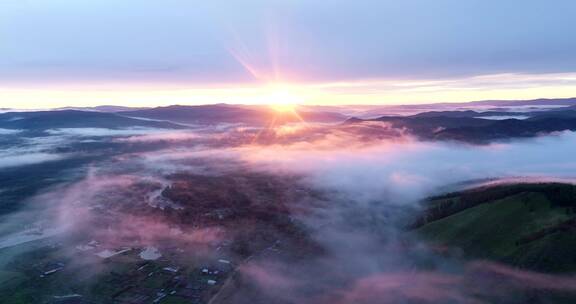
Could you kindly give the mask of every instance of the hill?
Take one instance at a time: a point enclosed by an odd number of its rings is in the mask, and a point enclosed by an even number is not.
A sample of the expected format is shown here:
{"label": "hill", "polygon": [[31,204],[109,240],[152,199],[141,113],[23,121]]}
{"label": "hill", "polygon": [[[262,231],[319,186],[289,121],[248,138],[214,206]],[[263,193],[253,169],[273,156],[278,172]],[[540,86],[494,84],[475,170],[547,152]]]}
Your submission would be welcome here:
{"label": "hill", "polygon": [[184,128],[174,123],[167,122],[149,121],[126,117],[112,113],[105,113],[89,111],[65,110],[60,111],[15,112],[0,113],[0,128],[9,129],[32,130],[42,130],[60,128],[109,128],[113,129],[118,128],[139,127],[178,129]]}
{"label": "hill", "polygon": [[493,100],[477,101],[468,103],[466,104],[473,105],[479,105],[502,106],[548,106],[552,105],[557,106],[569,106],[576,105],[576,98],[539,98],[541,99],[525,100]]}
{"label": "hill", "polygon": [[574,232],[576,228],[576,186],[567,184],[549,183],[547,184],[532,184],[502,185],[489,188],[474,189],[431,198],[426,201],[426,211],[422,217],[418,219],[412,228],[414,232],[438,248],[461,251],[465,257],[477,259],[489,259],[528,269],[547,272],[576,272],[576,261],[573,257],[573,253],[576,248],[576,236]]}
{"label": "hill", "polygon": [[[410,116],[384,116],[373,119],[364,119],[352,118],[347,120],[345,124],[361,124],[365,122],[381,122],[388,123],[393,128],[405,130],[411,134],[423,140],[452,140],[480,144],[498,140],[533,137],[545,134],[562,131],[576,131],[576,111],[566,110],[564,111],[552,111],[525,113],[521,114],[532,117],[525,119],[512,119],[505,116],[511,116],[510,112],[487,112],[481,113],[473,111],[440,111],[426,112]],[[501,116],[508,119],[495,120],[480,118],[484,116]]]}
{"label": "hill", "polygon": [[99,105],[101,106],[89,107],[72,107],[74,106],[65,107],[54,109],[55,110],[68,110],[87,111],[106,112],[115,113],[113,112],[130,111],[146,109],[145,107],[128,107],[124,106],[108,105]]}
{"label": "hill", "polygon": [[213,105],[185,106],[178,105],[133,111],[118,112],[126,116],[171,121],[180,123],[195,124],[241,123],[262,125],[267,124],[274,120],[278,123],[298,122],[302,120],[309,122],[342,122],[347,118],[340,114],[334,112],[300,111],[299,110],[283,112],[278,112],[268,107],[262,106],[244,106],[221,104]]}

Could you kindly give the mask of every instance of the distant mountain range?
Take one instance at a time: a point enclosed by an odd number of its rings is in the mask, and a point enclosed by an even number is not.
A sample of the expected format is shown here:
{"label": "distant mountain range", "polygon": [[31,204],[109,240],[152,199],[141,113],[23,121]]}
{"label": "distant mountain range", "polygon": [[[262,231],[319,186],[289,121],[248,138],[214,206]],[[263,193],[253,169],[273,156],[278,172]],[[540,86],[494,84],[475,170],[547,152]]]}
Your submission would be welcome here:
{"label": "distant mountain range", "polygon": [[479,105],[483,106],[487,105],[492,106],[547,106],[551,105],[562,106],[572,106],[576,105],[576,98],[561,98],[551,99],[541,98],[543,99],[525,100],[489,100],[470,102],[458,103],[454,105]]}
{"label": "distant mountain range", "polygon": [[70,110],[61,110],[59,111],[18,112],[12,112],[0,114],[0,128],[9,129],[34,130],[40,130],[60,128],[109,128],[113,129],[117,128],[138,127],[159,128],[180,129],[184,127],[170,122],[150,121],[126,117],[111,113],[94,112]]}
{"label": "distant mountain range", "polygon": [[571,106],[576,105],[576,97],[572,98],[544,98],[528,100],[486,100],[466,102],[450,102],[430,103],[410,105],[397,105],[403,107],[435,107],[450,106],[457,107],[478,106],[487,107],[485,106],[496,107],[515,107],[538,106]]}
{"label": "distant mountain range", "polygon": [[[565,98],[561,99],[545,99],[523,100],[493,100],[455,103],[434,103],[422,104],[400,105],[389,105],[381,106],[375,105],[367,106],[369,105],[346,107],[336,107],[343,113],[347,113],[351,116],[363,118],[373,118],[386,115],[412,115],[425,112],[434,111],[463,111],[467,110],[484,111],[500,111],[509,112],[520,111],[524,112],[557,108],[576,107],[576,98]],[[326,106],[324,110],[328,110]]]}
{"label": "distant mountain range", "polygon": [[[131,108],[111,106],[105,106],[90,108],[81,111],[65,109],[46,111],[10,112],[0,114],[0,128],[7,129],[38,130],[61,128],[108,128],[112,129],[138,127],[177,129],[187,128],[193,125],[239,124],[261,126],[276,125],[303,121],[311,123],[358,124],[369,122],[386,122],[393,128],[404,130],[420,139],[429,140],[454,140],[475,143],[483,143],[511,138],[532,137],[553,132],[568,130],[576,131],[576,97],[567,99],[543,99],[524,101],[485,101],[465,103],[461,105],[484,105],[506,107],[511,105],[523,107],[542,106],[548,107],[518,111],[508,108],[504,109],[474,110],[469,109],[444,111],[443,104],[423,105],[431,109],[412,115],[385,115],[370,119],[352,118],[338,112],[344,107],[319,107],[303,106],[291,111],[277,111],[267,106],[254,106],[221,104],[194,106],[183,106],[179,105],[151,108]],[[414,106],[395,106],[399,107],[416,107]]]}
{"label": "distant mountain range", "polygon": [[265,125],[270,123],[274,120],[277,123],[281,123],[298,122],[302,120],[309,122],[343,122],[347,117],[341,114],[335,112],[315,111],[305,111],[297,110],[293,111],[279,112],[266,106],[250,106],[219,104],[214,105],[186,106],[177,105],[132,111],[124,111],[118,113],[125,116],[159,120],[167,120],[175,122],[190,124],[242,123],[247,124]]}
{"label": "distant mountain range", "polygon": [[[0,114],[0,128],[8,129],[41,130],[59,128],[118,128],[141,127],[179,129],[188,127],[182,124],[199,125],[211,125],[225,123],[235,123],[265,126],[272,123],[279,124],[303,121],[310,122],[325,122],[337,123],[345,121],[347,117],[341,114],[328,112],[296,111],[277,112],[268,107],[258,106],[220,105],[188,106],[171,106],[127,111],[105,112],[93,110],[61,110],[17,112],[8,112]],[[112,108],[105,106],[97,109],[114,110],[121,110],[126,108]]]}
{"label": "distant mountain range", "polygon": [[102,106],[88,107],[71,107],[73,106],[67,107],[57,108],[53,110],[70,110],[87,111],[108,112],[112,113],[117,112],[135,110],[147,109],[147,107],[128,107],[124,106],[106,105],[100,105]]}
{"label": "distant mountain range", "polygon": [[[569,130],[576,131],[576,110],[570,108],[565,110],[559,110],[539,111],[524,113],[499,112],[495,111],[484,112],[466,111],[440,111],[426,112],[409,116],[384,116],[373,119],[365,119],[351,118],[345,124],[361,124],[367,122],[387,122],[394,128],[403,129],[424,140],[454,140],[475,143],[485,143],[493,141],[513,138],[532,137],[549,133]],[[512,114],[521,114],[530,118],[524,119],[508,119],[496,120],[481,118],[490,116],[495,117],[501,116],[505,118]]]}

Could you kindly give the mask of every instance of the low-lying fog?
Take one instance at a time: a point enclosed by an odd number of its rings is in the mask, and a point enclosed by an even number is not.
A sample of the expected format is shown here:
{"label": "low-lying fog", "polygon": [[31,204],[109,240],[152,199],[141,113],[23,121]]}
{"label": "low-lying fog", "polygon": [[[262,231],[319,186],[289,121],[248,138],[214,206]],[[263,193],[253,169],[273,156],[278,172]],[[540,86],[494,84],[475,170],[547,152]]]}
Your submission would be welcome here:
{"label": "low-lying fog", "polygon": [[[553,288],[575,290],[576,283],[569,279],[519,271],[496,265],[458,262],[435,256],[416,240],[417,247],[404,248],[395,216],[402,217],[408,212],[417,212],[418,201],[431,194],[456,186],[459,182],[489,178],[542,179],[562,178],[571,181],[576,169],[576,133],[566,132],[535,138],[480,146],[446,142],[419,142],[407,136],[376,141],[357,141],[351,136],[331,134],[312,139],[295,140],[285,143],[223,145],[214,143],[231,134],[221,130],[217,132],[140,130],[75,129],[50,131],[44,138],[31,139],[13,146],[5,144],[0,157],[0,170],[76,157],[94,152],[85,150],[58,152],[62,148],[80,142],[113,143],[118,151],[107,159],[84,164],[84,177],[69,183],[53,185],[26,199],[18,213],[6,215],[1,227],[0,249],[16,246],[45,237],[79,238],[84,231],[99,241],[105,244],[105,238],[115,238],[108,243],[109,250],[136,245],[118,243],[125,238],[140,240],[139,246],[161,248],[160,239],[167,234],[174,235],[173,240],[185,242],[188,247],[218,239],[223,231],[184,229],[175,234],[172,223],[143,220],[122,206],[142,199],[142,208],[159,208],[178,211],[182,206],[169,205],[160,197],[163,190],[172,185],[171,176],[182,172],[196,175],[215,176],[251,172],[257,172],[277,176],[296,176],[299,183],[323,194],[324,204],[315,205],[307,212],[291,215],[307,226],[315,239],[329,254],[324,258],[317,258],[293,264],[276,259],[269,261],[264,258],[243,265],[239,269],[259,287],[264,297],[271,296],[279,302],[348,303],[394,303],[407,300],[434,302],[454,302],[479,303],[472,295],[491,293],[509,295],[505,289],[496,291],[475,276],[480,272],[492,272],[512,282],[521,280],[531,288],[548,288],[561,278],[564,284]],[[122,223],[111,221],[105,225],[84,227],[98,221],[98,208],[110,208],[109,212],[127,217]],[[426,271],[414,270],[414,256],[427,256],[435,266]],[[121,191],[142,183],[147,185],[148,193],[135,197]],[[249,302],[251,295],[240,291],[230,302]],[[19,230],[41,227],[35,238],[27,238]],[[306,127],[289,133],[292,137],[306,131]],[[103,201],[114,199],[113,205],[105,205]],[[358,225],[358,218],[367,226]]]}

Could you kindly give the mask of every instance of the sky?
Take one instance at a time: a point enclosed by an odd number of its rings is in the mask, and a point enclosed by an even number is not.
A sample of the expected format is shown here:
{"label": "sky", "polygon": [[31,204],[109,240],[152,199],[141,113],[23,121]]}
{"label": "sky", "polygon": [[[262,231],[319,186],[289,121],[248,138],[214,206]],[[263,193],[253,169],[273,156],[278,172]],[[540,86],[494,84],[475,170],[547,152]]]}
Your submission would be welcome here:
{"label": "sky", "polygon": [[92,106],[100,104],[140,106],[217,103],[390,104],[463,101],[487,99],[526,99],[544,97],[576,97],[576,21],[573,17],[576,5],[574,0],[541,1],[537,0],[363,0],[355,1],[333,0],[219,0],[205,1],[183,0],[0,0],[0,107],[37,108],[64,106]]}

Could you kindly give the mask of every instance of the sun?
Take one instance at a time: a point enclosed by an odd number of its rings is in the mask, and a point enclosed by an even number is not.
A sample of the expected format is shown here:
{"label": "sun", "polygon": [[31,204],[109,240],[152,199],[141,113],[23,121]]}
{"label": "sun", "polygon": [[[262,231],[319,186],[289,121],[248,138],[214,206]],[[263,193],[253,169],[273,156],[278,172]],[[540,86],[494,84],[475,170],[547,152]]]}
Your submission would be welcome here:
{"label": "sun", "polygon": [[294,112],[297,106],[303,102],[303,98],[293,93],[289,90],[284,88],[276,88],[270,91],[272,92],[266,97],[266,103],[274,110],[278,112]]}
{"label": "sun", "polygon": [[[292,124],[298,124],[302,127],[306,127],[306,122],[296,107],[304,103],[304,98],[300,95],[293,93],[298,91],[285,85],[274,84],[266,87],[266,93],[262,95],[263,99],[259,104],[268,106],[271,110],[269,120],[266,127],[257,132],[253,139],[253,143],[256,143],[263,134],[273,134],[275,137],[284,136],[295,132]],[[287,125],[292,125],[288,127]]]}
{"label": "sun", "polygon": [[274,111],[282,113],[290,112],[294,112],[296,108],[296,105],[290,104],[271,104],[270,106]]}

